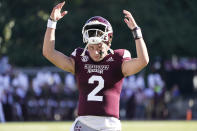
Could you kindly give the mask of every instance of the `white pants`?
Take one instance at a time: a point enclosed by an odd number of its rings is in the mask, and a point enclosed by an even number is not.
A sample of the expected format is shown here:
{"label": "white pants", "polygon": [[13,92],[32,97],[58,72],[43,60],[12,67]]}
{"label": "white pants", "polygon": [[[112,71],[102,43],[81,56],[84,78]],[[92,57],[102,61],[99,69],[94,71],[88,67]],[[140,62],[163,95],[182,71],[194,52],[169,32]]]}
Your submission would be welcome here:
{"label": "white pants", "polygon": [[79,116],[79,118],[78,116],[72,125],[71,130],[69,131],[74,131],[74,128],[76,124],[78,121],[91,128],[98,131],[121,131],[121,125],[120,120],[114,117],[110,117],[96,116]]}

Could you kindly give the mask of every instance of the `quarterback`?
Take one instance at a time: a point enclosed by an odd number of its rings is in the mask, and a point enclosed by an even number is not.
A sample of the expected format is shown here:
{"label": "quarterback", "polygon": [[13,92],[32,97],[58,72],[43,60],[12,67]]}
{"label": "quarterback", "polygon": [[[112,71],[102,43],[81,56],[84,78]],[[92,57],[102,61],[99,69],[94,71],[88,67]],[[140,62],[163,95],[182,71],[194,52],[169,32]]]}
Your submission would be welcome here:
{"label": "quarterback", "polygon": [[62,2],[54,7],[48,20],[47,27],[44,39],[43,48],[43,55],[56,66],[65,71],[70,72],[75,75],[79,92],[78,109],[78,116],[71,127],[71,131],[121,131],[121,126],[119,118],[119,103],[121,90],[122,86],[123,78],[134,74],[138,72],[144,68],[149,62],[149,58],[146,46],[142,36],[141,30],[136,23],[134,19],[129,11],[123,10],[123,14],[125,15],[124,21],[130,29],[135,40],[137,56],[136,58],[131,58],[129,50],[124,49],[120,49],[114,50],[110,49],[113,36],[113,30],[111,24],[107,20],[100,16],[95,16],[89,19],[84,25],[82,31],[84,46],[84,48],[76,48],[69,57],[60,52],[55,49],[55,33],[57,21],[63,17],[69,12],[65,11],[60,11],[65,3],[66,2]]}

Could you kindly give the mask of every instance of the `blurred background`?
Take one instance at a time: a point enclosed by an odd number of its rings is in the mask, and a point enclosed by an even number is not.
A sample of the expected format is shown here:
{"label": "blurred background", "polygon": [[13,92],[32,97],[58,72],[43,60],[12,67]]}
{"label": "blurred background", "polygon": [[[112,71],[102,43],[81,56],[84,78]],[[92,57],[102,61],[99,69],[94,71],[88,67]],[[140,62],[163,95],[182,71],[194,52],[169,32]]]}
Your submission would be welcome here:
{"label": "blurred background", "polygon": [[[148,66],[138,74],[125,78],[121,95],[120,106],[120,120],[197,120],[197,42],[196,38],[197,32],[197,1],[195,0],[100,0],[67,0],[63,9],[69,12],[65,17],[58,22],[56,33],[56,49],[69,56],[74,49],[78,47],[83,47],[81,30],[86,20],[93,16],[99,15],[109,20],[113,27],[114,33],[112,44],[112,49],[124,48],[130,50],[132,57],[136,57],[135,45],[132,34],[123,20],[124,16],[121,11],[124,9],[129,10],[133,15],[137,23],[142,29],[143,35],[149,52],[150,62]],[[45,59],[42,54],[42,45],[47,22],[52,9],[57,3],[62,2],[61,0],[22,0],[18,1],[10,0],[1,0],[0,3],[0,122],[13,121],[51,121],[74,120],[76,113],[78,93],[74,76],[57,68]]]}

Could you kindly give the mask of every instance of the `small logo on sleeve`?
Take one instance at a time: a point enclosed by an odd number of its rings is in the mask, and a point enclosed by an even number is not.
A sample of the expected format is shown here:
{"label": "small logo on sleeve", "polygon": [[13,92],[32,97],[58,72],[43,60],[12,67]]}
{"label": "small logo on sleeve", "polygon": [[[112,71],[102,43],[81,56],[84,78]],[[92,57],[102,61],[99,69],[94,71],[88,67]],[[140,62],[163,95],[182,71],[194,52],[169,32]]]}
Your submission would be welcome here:
{"label": "small logo on sleeve", "polygon": [[115,60],[111,57],[105,61],[110,62],[114,61]]}
{"label": "small logo on sleeve", "polygon": [[86,55],[81,57],[82,62],[87,62],[89,59],[90,58]]}

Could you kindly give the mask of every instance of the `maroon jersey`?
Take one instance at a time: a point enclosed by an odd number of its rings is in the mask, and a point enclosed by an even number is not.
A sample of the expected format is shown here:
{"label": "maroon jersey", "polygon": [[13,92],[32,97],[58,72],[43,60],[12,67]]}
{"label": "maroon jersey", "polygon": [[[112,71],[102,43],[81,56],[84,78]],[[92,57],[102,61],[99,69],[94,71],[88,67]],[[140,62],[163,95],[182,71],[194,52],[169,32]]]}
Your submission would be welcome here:
{"label": "maroon jersey", "polygon": [[83,51],[83,49],[81,48],[77,48],[71,55],[71,56],[75,61],[75,74],[77,82],[77,84],[79,92],[78,115],[81,116],[89,115],[100,116],[112,116],[118,118],[119,118],[119,105],[120,95],[122,87],[123,77],[124,77],[122,73],[121,66],[123,61],[126,60],[130,59],[130,53],[126,50],[122,49],[114,50],[114,54],[110,54],[108,55],[102,60],[98,62],[93,61],[90,57],[88,52],[86,51],[85,55],[84,56],[80,56]]}

